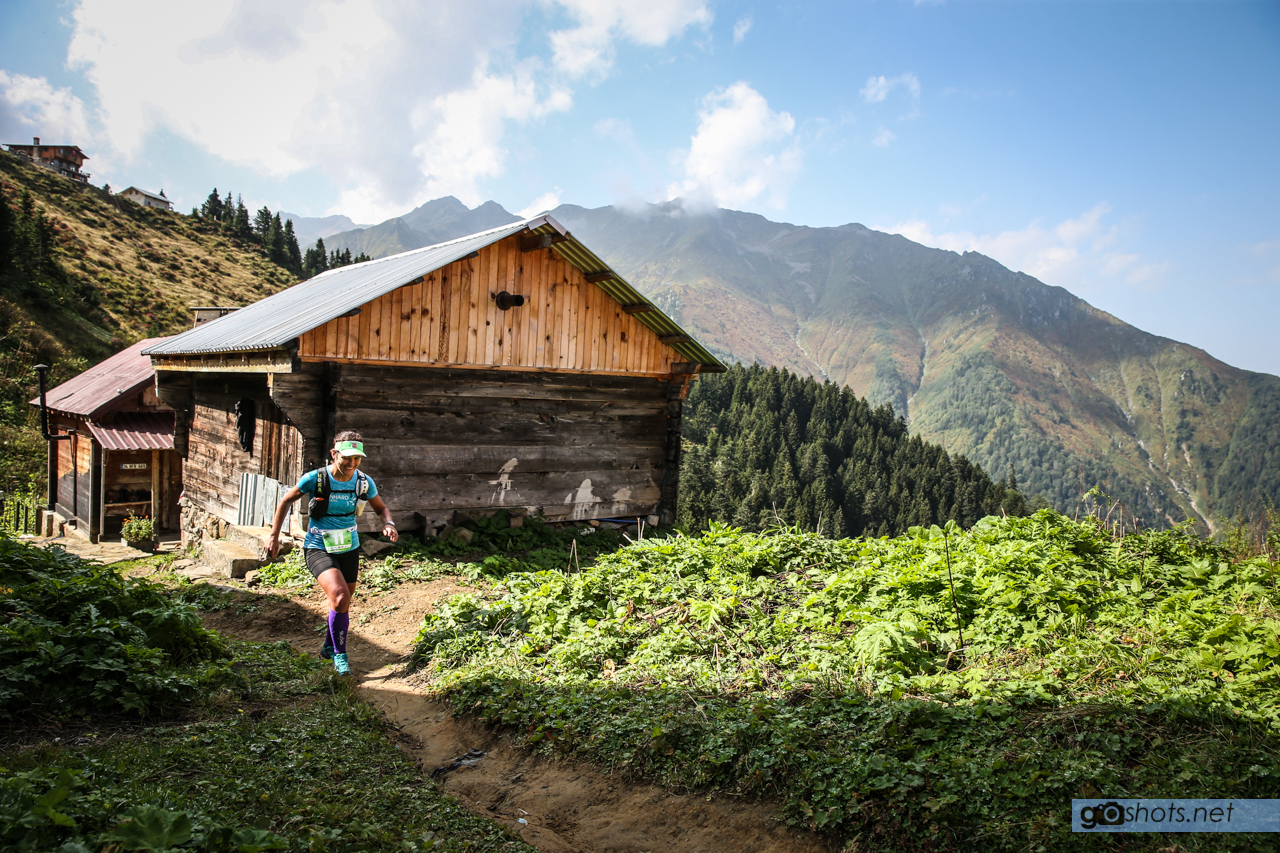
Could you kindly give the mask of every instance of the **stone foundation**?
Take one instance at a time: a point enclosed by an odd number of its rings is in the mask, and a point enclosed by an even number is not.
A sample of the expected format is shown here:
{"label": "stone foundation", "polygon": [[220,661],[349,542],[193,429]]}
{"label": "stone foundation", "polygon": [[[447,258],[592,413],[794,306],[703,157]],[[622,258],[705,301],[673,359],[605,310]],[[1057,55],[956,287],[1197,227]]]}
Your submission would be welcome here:
{"label": "stone foundation", "polygon": [[184,547],[207,540],[223,540],[232,524],[192,504],[187,498],[183,497],[179,501],[181,520],[180,524],[182,541]]}

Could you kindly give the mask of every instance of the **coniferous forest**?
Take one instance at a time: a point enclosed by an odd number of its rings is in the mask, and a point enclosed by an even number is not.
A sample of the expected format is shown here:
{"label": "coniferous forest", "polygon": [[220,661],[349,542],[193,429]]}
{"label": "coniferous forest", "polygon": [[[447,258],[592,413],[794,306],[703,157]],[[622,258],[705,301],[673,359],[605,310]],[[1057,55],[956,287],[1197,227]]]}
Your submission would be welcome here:
{"label": "coniferous forest", "polygon": [[952,520],[965,527],[990,514],[1026,515],[1027,503],[1018,491],[1014,472],[995,482],[973,462],[909,435],[906,422],[887,405],[874,407],[848,389],[774,368],[734,365],[727,373],[699,376],[685,402],[678,522],[686,528],[700,528],[713,520],[752,530],[794,524],[835,537],[898,535],[911,526],[937,524]]}

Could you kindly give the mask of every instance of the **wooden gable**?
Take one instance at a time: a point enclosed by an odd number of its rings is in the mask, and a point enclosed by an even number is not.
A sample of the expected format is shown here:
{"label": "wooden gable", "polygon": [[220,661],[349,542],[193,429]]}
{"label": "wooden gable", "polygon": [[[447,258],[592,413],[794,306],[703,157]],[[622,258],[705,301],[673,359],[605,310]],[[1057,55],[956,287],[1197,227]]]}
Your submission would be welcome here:
{"label": "wooden gable", "polygon": [[[355,316],[337,318],[300,336],[298,353],[301,360],[391,365],[526,369],[571,372],[606,372],[618,375],[670,375],[681,356],[648,327],[550,247],[522,252],[519,234],[480,249],[475,256],[455,262],[365,304]],[[526,297],[524,306],[500,310],[494,297],[502,291]]]}

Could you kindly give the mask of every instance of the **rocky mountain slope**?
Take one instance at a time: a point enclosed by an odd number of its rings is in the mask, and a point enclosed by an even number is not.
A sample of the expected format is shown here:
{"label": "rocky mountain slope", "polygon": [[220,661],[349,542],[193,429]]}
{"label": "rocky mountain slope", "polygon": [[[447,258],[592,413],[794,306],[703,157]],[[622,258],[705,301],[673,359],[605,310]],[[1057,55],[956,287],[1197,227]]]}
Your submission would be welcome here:
{"label": "rocky mountain slope", "polygon": [[[829,228],[798,227],[727,209],[694,215],[677,200],[635,214],[610,207],[591,210],[565,204],[551,213],[718,355],[728,359],[777,365],[849,386],[875,403],[888,402],[909,420],[912,432],[971,458],[998,477],[1012,468],[1025,495],[1043,494],[1058,509],[1071,513],[1088,490],[1097,487],[1146,523],[1169,523],[1191,518],[1208,527],[1239,512],[1250,513],[1280,495],[1280,378],[1233,368],[1199,349],[1137,329],[1061,289],[1013,271],[980,254],[936,250],[855,224]],[[512,221],[516,218],[491,202],[473,211],[446,197],[373,229],[385,242],[353,242],[358,231],[332,237],[333,244],[378,255],[423,245]]]}
{"label": "rocky mountain slope", "polygon": [[981,254],[940,251],[854,224],[829,229],[778,224],[756,215],[723,210],[707,215],[689,215],[676,201],[633,215],[611,208],[589,210],[564,205],[552,214],[716,351],[743,360],[783,365],[848,385],[874,402],[888,401],[910,420],[912,432],[970,457],[997,475],[1012,467],[1025,494],[1044,494],[1058,508],[1070,512],[1087,490],[1097,486],[1144,521],[1218,520],[1280,497],[1280,475],[1274,463],[1280,441],[1280,378],[1233,368],[1197,348],[1140,331],[1061,289],[1009,270]]}

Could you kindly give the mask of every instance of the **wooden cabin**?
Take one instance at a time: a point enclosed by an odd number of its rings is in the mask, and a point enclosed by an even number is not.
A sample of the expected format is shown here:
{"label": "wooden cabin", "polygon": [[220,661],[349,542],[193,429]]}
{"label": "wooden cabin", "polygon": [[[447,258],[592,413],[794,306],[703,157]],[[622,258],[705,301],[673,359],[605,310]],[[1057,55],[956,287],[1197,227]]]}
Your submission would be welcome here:
{"label": "wooden cabin", "polygon": [[[435,529],[459,513],[509,512],[558,520],[656,516],[669,524],[676,509],[682,402],[694,375],[724,370],[720,362],[547,215],[399,255],[336,269],[146,349],[156,371],[158,396],[178,412],[174,444],[185,459],[185,534],[222,536],[226,524],[269,524],[275,498],[305,472],[325,463],[337,431],[359,429],[369,454],[362,468],[375,479],[401,530]],[[361,529],[376,530],[369,511]],[[295,533],[306,522],[294,515]]]}
{"label": "wooden cabin", "polygon": [[81,170],[84,164],[89,158],[77,145],[42,145],[39,137],[34,137],[32,144],[14,143],[5,144],[9,151],[32,160],[36,163],[80,182],[87,184],[91,176]]}
{"label": "wooden cabin", "polygon": [[[142,354],[145,348],[162,343],[165,337],[143,340],[46,392],[50,434],[71,436],[48,442],[49,500],[56,530],[92,540],[118,538],[124,519],[131,515],[152,517],[159,532],[178,532],[180,519],[178,501],[181,490],[181,461],[174,449],[174,411],[157,398],[150,358]],[[29,402],[39,407],[39,397]]]}

